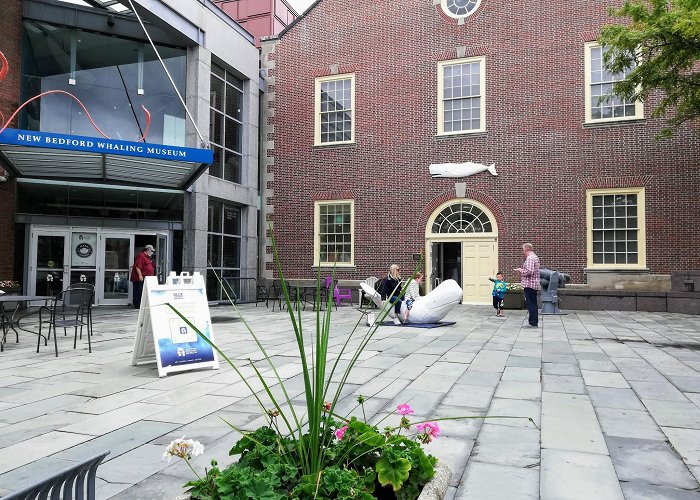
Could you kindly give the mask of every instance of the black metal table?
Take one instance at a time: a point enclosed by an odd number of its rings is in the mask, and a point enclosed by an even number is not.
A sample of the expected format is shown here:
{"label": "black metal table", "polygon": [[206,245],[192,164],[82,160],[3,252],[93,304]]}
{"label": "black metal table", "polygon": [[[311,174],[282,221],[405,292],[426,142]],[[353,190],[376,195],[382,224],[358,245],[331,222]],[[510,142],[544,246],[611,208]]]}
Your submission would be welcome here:
{"label": "black metal table", "polygon": [[[0,296],[0,322],[2,325],[2,338],[0,341],[0,352],[4,350],[4,345],[6,342],[7,333],[11,330],[15,332],[17,344],[19,341],[19,334],[18,330],[23,330],[20,325],[21,320],[34,312],[29,310],[28,304],[32,302],[39,302],[43,301],[45,305],[55,297],[51,296],[17,295],[4,294]],[[10,313],[5,306],[9,303],[15,303],[14,310]],[[19,312],[25,310],[26,312],[23,314]]]}

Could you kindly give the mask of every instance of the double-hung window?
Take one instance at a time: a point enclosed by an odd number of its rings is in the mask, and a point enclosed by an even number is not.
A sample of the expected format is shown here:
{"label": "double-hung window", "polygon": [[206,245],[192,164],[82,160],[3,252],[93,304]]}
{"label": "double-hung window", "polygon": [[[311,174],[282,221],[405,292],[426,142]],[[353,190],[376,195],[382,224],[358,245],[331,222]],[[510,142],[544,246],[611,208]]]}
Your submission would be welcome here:
{"label": "double-hung window", "polygon": [[485,99],[485,57],[480,57],[439,62],[438,67],[438,135],[449,135],[482,132],[486,130]]}
{"label": "double-hung window", "polygon": [[608,49],[594,42],[585,44],[585,61],[586,83],[585,93],[586,103],[586,123],[592,123],[640,119],[644,117],[643,103],[639,101],[628,101],[612,94],[614,83],[624,80],[630,71],[614,74],[606,70],[604,66],[604,56]]}
{"label": "double-hung window", "polygon": [[588,267],[593,268],[644,268],[646,264],[645,241],[645,188],[621,188],[619,189],[596,189],[587,191],[588,238]]}
{"label": "double-hung window", "polygon": [[322,266],[354,266],[354,200],[334,200],[332,201],[315,202],[315,249],[314,264]]}
{"label": "double-hung window", "polygon": [[336,75],[329,77],[317,78],[315,82],[315,135],[314,144],[318,146],[344,144],[355,142],[355,74],[346,74],[344,75]]}

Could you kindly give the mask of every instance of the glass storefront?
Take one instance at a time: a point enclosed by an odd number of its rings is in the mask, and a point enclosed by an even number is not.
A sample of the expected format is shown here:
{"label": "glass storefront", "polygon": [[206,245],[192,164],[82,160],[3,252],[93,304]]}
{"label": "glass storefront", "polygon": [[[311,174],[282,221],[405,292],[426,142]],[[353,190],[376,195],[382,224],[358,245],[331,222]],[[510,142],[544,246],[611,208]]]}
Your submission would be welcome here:
{"label": "glass storefront", "polygon": [[157,252],[152,258],[160,282],[164,282],[165,277],[170,269],[172,248],[170,244],[171,231],[149,231],[143,230],[129,231],[121,229],[31,225],[30,230],[30,239],[31,243],[28,263],[29,295],[54,296],[72,284],[81,283],[89,283],[95,287],[95,303],[105,305],[124,305],[132,303],[132,288],[129,278],[135,257],[148,244],[156,246]]}
{"label": "glass storefront", "polygon": [[208,242],[207,246],[208,262],[208,269],[206,278],[207,286],[207,295],[210,300],[226,300],[217,277],[224,278],[240,277],[241,237],[241,207],[210,199],[208,209]]}
{"label": "glass storefront", "polygon": [[[146,118],[142,105],[151,112],[151,123],[146,142],[181,146],[185,145],[185,111],[176,94],[152,47],[147,43],[53,25],[41,21],[25,20],[22,55],[22,77],[23,101],[50,90],[60,90],[71,93],[83,102],[98,127],[112,139],[135,141],[145,132]],[[100,137],[99,132],[93,127],[81,106],[69,96],[62,94],[51,94],[34,101],[24,109],[20,117],[20,128],[47,132]],[[179,48],[156,46],[181,95],[185,96],[186,68],[186,51]]]}
{"label": "glass storefront", "polygon": [[72,217],[97,217],[113,219],[182,221],[184,216],[184,193],[180,191],[148,188],[132,188],[124,186],[116,186],[71,182],[54,182],[36,181],[20,178],[17,187],[17,213]]}

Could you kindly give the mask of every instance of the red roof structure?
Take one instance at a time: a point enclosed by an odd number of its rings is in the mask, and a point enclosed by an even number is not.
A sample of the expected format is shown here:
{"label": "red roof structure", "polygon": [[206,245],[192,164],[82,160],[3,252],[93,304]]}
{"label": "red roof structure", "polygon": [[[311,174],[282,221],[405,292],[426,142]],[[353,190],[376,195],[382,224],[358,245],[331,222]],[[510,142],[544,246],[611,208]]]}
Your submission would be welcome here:
{"label": "red roof structure", "polygon": [[214,0],[214,3],[255,37],[257,46],[260,47],[260,38],[277,35],[299,15],[286,0]]}

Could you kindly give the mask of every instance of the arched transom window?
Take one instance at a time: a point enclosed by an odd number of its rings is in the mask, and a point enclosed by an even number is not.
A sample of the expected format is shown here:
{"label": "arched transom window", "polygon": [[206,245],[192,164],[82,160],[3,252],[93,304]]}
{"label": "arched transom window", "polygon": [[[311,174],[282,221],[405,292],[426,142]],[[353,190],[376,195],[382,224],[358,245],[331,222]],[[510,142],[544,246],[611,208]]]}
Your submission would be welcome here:
{"label": "arched transom window", "polygon": [[470,15],[477,10],[482,0],[441,0],[441,6],[444,12],[450,17],[458,19],[464,18]]}
{"label": "arched transom window", "polygon": [[476,206],[468,203],[457,203],[448,206],[441,211],[434,220],[432,227],[432,233],[447,234],[472,233],[488,233],[493,232],[492,224],[488,216],[483,210]]}

